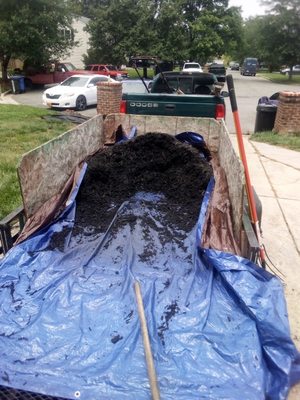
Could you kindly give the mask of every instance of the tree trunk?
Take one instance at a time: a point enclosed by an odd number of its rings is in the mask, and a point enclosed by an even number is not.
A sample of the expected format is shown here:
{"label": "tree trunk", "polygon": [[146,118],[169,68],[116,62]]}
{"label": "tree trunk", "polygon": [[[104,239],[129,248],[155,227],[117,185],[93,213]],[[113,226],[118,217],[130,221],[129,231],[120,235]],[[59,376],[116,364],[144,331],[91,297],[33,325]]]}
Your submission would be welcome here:
{"label": "tree trunk", "polygon": [[293,66],[290,66],[290,70],[288,74],[288,80],[291,81],[292,79],[292,72]]}
{"label": "tree trunk", "polygon": [[143,78],[147,79],[148,78],[147,71],[147,67],[144,66],[143,69]]}
{"label": "tree trunk", "polygon": [[9,55],[5,56],[3,56],[1,60],[2,77],[2,79],[3,81],[7,81],[8,78],[7,73],[8,66],[11,56]]}

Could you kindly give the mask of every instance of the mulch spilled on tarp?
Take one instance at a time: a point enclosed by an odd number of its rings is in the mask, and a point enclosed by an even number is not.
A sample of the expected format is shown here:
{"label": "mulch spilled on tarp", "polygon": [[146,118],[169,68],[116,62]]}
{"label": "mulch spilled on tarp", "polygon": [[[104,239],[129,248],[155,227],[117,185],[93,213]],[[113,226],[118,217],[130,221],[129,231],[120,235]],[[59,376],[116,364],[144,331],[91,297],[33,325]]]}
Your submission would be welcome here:
{"label": "mulch spilled on tarp", "polygon": [[[164,226],[170,225],[180,231],[189,232],[195,225],[198,218],[203,197],[209,181],[212,175],[212,167],[206,159],[200,156],[199,151],[188,144],[182,143],[172,136],[160,133],[148,133],[132,140],[116,144],[102,149],[89,159],[87,169],[76,199],[76,219],[71,235],[76,237],[79,243],[83,237],[97,235],[106,231],[120,206],[139,192],[158,193],[164,195],[165,201],[158,201],[153,207],[156,213],[162,213]],[[57,248],[62,249],[63,239],[67,232],[56,233],[52,238],[50,248]],[[122,225],[133,222],[134,217],[128,216],[118,219],[119,226],[114,226],[115,231]],[[168,237],[162,237],[168,234],[168,230],[164,229],[160,234],[161,240],[168,241]],[[144,225],[151,224],[151,219],[145,215]]]}

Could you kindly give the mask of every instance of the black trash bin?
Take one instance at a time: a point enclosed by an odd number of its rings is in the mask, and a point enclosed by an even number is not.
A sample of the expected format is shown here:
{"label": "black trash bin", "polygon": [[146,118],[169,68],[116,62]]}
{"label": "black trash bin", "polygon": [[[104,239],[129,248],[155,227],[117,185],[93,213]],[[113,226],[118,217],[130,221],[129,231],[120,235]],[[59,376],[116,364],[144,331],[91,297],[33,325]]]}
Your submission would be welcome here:
{"label": "black trash bin", "polygon": [[267,104],[261,103],[257,105],[255,127],[254,132],[257,133],[257,132],[270,131],[274,128],[275,121],[277,109],[277,105],[273,104]]}
{"label": "black trash bin", "polygon": [[15,94],[17,94],[25,92],[25,83],[24,76],[20,75],[13,75],[11,78],[12,92]]}

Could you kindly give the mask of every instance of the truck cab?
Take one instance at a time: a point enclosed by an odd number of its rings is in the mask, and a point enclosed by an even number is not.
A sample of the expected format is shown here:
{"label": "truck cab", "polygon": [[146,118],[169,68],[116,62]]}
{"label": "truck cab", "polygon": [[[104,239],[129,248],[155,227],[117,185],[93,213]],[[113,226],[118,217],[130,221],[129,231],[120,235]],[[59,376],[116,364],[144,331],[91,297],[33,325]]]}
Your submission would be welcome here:
{"label": "truck cab", "polygon": [[172,71],[161,73],[155,76],[152,82],[150,93],[176,93],[181,92],[185,94],[196,94],[211,95],[215,93],[216,86],[218,83],[217,79],[215,75],[209,73],[195,72],[184,72],[182,71],[178,72]]}

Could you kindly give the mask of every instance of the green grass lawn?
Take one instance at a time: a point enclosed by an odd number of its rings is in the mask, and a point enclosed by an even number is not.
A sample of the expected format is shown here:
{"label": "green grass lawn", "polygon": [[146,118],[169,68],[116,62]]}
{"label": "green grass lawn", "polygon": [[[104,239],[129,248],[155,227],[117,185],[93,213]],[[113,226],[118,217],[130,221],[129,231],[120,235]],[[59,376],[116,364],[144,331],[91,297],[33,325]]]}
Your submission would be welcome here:
{"label": "green grass lawn", "polygon": [[251,135],[251,140],[266,143],[273,145],[278,146],[297,151],[300,151],[300,134],[296,135],[297,134],[291,135],[293,134],[285,135],[280,135],[276,133],[272,132],[262,132],[258,133],[255,133]]}
{"label": "green grass lawn", "polygon": [[53,111],[33,107],[17,105],[0,105],[0,138],[1,142],[0,151],[0,219],[7,215],[22,203],[17,174],[17,168],[21,155],[50,140],[74,126],[73,124],[57,121],[48,121],[42,118],[43,116],[53,114]]}
{"label": "green grass lawn", "polygon": [[[128,71],[128,75],[130,79],[138,79],[139,77],[135,69],[133,68],[129,67],[125,69]],[[154,75],[154,69],[152,68],[147,68],[147,73],[148,79],[153,79]],[[141,76],[143,76],[143,68],[138,68],[138,71]],[[175,67],[174,70],[175,71],[180,71],[179,67]]]}
{"label": "green grass lawn", "polygon": [[[138,74],[134,68],[131,68],[129,67],[125,69],[128,71],[128,77],[131,79],[139,79],[139,78]],[[147,73],[148,79],[152,79],[154,75],[154,71],[153,68],[147,68]],[[143,68],[138,68],[139,75],[140,74],[143,78]]]}
{"label": "green grass lawn", "polygon": [[[261,142],[267,143],[273,145],[279,146],[296,151],[300,151],[300,134],[279,135],[273,132],[262,132],[260,133],[256,133],[251,136],[251,140]],[[282,84],[289,84],[293,85],[298,84],[300,85],[300,75],[293,75],[291,80],[288,76],[283,75],[278,72],[269,73],[265,71],[257,73],[261,76],[275,83]]]}
{"label": "green grass lawn", "polygon": [[259,72],[258,75],[263,77],[275,83],[284,84],[289,84],[293,85],[296,84],[300,84],[300,75],[292,75],[292,79],[289,79],[289,77],[281,74],[278,72],[269,73],[267,72]]}

